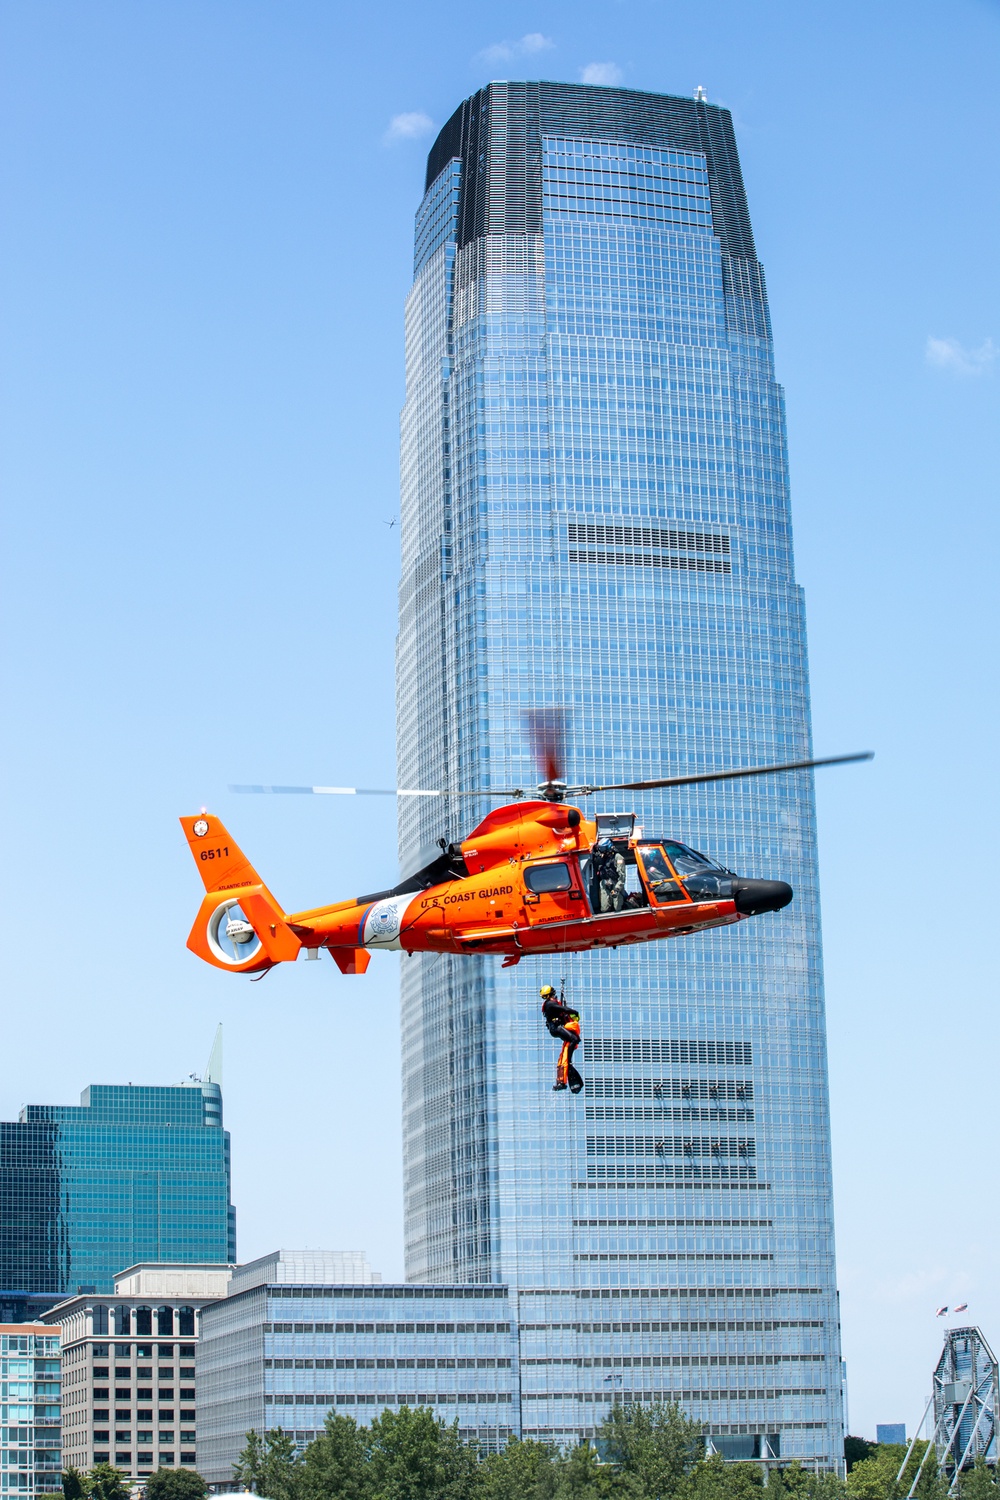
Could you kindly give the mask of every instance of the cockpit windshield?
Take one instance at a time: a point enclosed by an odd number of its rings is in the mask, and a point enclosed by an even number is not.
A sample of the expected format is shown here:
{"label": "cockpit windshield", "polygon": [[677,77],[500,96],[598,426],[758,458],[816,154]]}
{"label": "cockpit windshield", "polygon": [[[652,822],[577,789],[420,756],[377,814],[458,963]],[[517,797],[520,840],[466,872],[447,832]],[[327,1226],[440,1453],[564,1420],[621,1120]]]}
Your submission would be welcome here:
{"label": "cockpit windshield", "polygon": [[697,902],[731,897],[734,879],[726,869],[689,847],[672,840],[663,840],[652,843],[641,842],[637,849],[647,881],[657,904],[684,900],[686,896]]}
{"label": "cockpit windshield", "polygon": [[684,891],[675,879],[666,859],[661,845],[643,843],[638,850],[647,883],[657,903],[662,904],[686,899]]}
{"label": "cockpit windshield", "polygon": [[662,846],[680,877],[709,870],[722,870],[722,866],[692,848],[673,841],[664,840]]}

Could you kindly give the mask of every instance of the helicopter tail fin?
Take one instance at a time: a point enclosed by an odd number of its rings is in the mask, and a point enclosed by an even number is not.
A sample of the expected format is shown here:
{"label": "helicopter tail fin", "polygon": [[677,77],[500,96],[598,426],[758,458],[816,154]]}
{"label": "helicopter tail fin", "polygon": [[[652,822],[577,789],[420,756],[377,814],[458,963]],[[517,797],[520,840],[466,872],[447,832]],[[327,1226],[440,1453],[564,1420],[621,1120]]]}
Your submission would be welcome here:
{"label": "helicopter tail fin", "polygon": [[182,817],[180,820],[207,893],[212,893],[238,887],[262,885],[261,878],[218,818],[204,813],[195,817]]}
{"label": "helicopter tail fin", "polygon": [[205,814],[180,820],[207,892],[189,936],[187,946],[212,966],[240,973],[258,973],[276,963],[295,960],[303,943],[285,922],[285,913],[218,818]]}

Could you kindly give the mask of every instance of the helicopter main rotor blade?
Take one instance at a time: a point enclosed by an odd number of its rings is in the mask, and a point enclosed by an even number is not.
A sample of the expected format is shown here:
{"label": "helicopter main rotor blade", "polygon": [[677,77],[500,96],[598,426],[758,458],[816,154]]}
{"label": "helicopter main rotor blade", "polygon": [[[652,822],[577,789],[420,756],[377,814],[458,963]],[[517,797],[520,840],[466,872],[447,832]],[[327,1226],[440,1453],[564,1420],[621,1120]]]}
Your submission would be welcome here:
{"label": "helicopter main rotor blade", "polygon": [[807,760],[768,766],[750,767],[647,780],[598,785],[588,784],[567,788],[567,795],[584,795],[613,790],[642,790],[673,787],[769,775],[818,767],[870,760],[874,758],[874,752],[861,752],[848,755]]}
{"label": "helicopter main rotor blade", "polygon": [[492,797],[522,797],[527,794],[521,789],[503,789],[468,792],[451,792],[442,790],[394,788],[390,789],[374,789],[347,787],[249,784],[229,784],[228,791],[242,794],[304,794],[327,795],[380,795],[393,796],[487,798]]}
{"label": "helicopter main rotor blade", "polygon": [[546,784],[561,782],[564,772],[568,719],[567,711],[559,707],[552,706],[527,710],[523,717],[537,767]]}

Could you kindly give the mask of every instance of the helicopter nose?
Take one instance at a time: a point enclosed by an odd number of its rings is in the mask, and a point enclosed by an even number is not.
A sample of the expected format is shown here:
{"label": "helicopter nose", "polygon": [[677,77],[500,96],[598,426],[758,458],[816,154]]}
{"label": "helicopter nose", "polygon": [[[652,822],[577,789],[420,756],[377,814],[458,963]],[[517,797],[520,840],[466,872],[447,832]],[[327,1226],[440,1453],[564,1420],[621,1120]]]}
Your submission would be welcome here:
{"label": "helicopter nose", "polygon": [[788,905],[793,898],[793,890],[786,882],[740,878],[735,882],[734,901],[737,909],[741,914],[750,915],[779,910]]}

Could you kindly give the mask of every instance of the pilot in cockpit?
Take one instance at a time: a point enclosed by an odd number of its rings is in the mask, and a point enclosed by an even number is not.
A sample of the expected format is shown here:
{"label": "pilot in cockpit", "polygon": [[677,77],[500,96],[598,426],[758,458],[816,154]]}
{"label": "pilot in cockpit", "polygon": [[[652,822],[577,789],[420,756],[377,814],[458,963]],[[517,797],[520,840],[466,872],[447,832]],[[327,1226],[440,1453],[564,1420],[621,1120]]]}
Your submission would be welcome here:
{"label": "pilot in cockpit", "polygon": [[647,846],[642,848],[642,861],[647,880],[651,886],[662,881],[673,881],[674,877],[672,872],[668,866],[663,851],[659,846]]}

